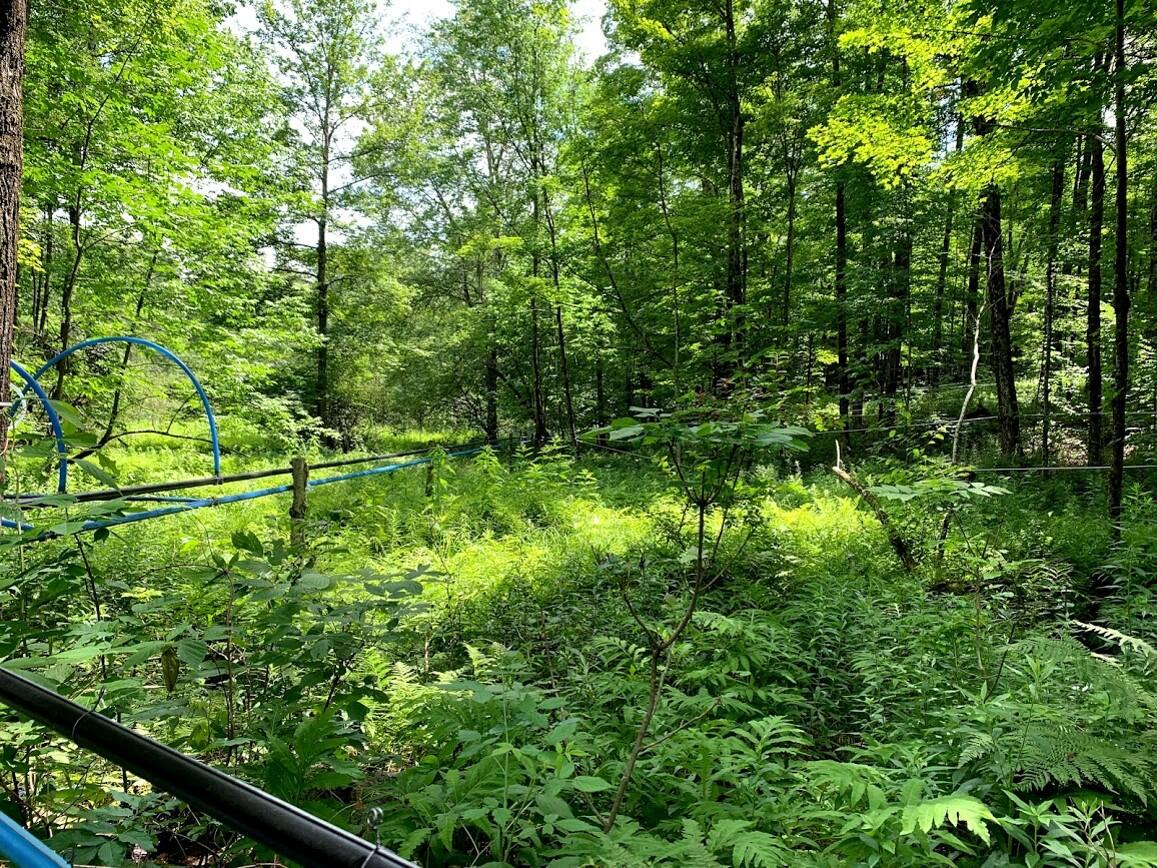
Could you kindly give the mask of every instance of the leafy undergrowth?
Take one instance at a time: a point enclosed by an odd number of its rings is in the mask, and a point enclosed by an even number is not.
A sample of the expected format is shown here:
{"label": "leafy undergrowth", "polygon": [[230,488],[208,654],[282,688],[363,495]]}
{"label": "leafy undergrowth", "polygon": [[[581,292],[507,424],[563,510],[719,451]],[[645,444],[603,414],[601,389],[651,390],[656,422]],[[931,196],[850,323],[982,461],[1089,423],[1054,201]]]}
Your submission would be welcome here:
{"label": "leafy undergrowth", "polygon": [[[960,502],[908,499],[905,481],[880,470],[887,508],[919,557],[918,571],[904,570],[872,514],[832,476],[789,477],[770,466],[754,474],[738,502],[704,514],[711,556],[698,605],[686,608],[693,575],[708,559],[695,537],[695,515],[666,474],[636,459],[521,458],[509,461],[485,454],[312,492],[305,552],[289,546],[283,497],[128,526],[113,534],[5,550],[0,647],[7,665],[358,831],[370,807],[382,807],[381,841],[425,865],[686,866],[971,865],[1072,866],[1157,865],[1153,810],[1157,750],[1150,556],[1157,507],[1137,489],[1125,545],[1111,552],[1095,521],[1097,499],[1056,481]],[[1,806],[81,864],[247,864],[270,857],[164,796],[23,722],[0,729]],[[1095,585],[1105,599],[1094,613],[1088,599]],[[622,777],[637,741],[634,771]]]}

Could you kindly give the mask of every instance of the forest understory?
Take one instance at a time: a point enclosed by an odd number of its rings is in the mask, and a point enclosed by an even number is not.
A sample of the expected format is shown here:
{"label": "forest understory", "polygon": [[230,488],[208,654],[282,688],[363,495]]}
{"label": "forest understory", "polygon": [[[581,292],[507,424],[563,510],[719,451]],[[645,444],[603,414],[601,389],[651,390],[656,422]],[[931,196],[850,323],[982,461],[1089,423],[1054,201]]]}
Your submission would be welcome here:
{"label": "forest understory", "polygon": [[[1115,545],[1103,517],[1103,475],[1020,475],[961,481],[938,464],[870,458],[854,470],[891,526],[809,451],[767,453],[703,511],[706,535],[697,537],[699,506],[661,450],[655,459],[643,440],[624,435],[613,454],[593,448],[578,462],[564,453],[489,452],[310,493],[305,547],[291,544],[288,495],[127,526],[107,536],[5,548],[4,665],[355,830],[381,807],[380,841],[425,865],[1149,865],[1157,863],[1152,806],[1155,776],[1152,589],[1157,503],[1139,479],[1127,489],[1130,521]],[[29,724],[9,723],[0,732],[5,807],[77,864],[249,864],[273,858],[136,779]],[[123,465],[180,475],[204,455],[162,447],[125,453]],[[888,534],[905,539],[913,564],[898,558]]]}

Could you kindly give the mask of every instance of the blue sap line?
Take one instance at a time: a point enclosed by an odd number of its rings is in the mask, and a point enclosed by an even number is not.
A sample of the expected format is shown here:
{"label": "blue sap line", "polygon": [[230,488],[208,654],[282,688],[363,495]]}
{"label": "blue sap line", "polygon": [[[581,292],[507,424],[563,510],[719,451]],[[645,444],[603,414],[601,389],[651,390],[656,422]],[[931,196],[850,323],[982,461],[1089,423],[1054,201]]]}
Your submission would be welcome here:
{"label": "blue sap line", "polygon": [[[228,495],[192,500],[169,506],[136,512],[121,516],[84,522],[76,532],[88,532],[176,514],[197,509],[257,499],[291,491],[292,483]],[[426,457],[397,464],[385,465],[308,481],[308,487],[313,488],[350,480],[384,474],[431,463],[434,458]],[[25,532],[36,531],[34,526],[6,518],[0,518],[0,526]],[[484,447],[477,447],[448,453],[447,457],[461,457],[481,452]],[[40,541],[58,536],[47,532],[29,541]]]}
{"label": "blue sap line", "polygon": [[0,853],[17,868],[68,868],[68,864],[55,852],[5,814],[0,811]]}
{"label": "blue sap line", "polygon": [[185,362],[167,348],[151,340],[133,336],[109,336],[89,339],[70,346],[47,361],[32,375],[34,380],[38,380],[60,361],[81,350],[94,346],[111,343],[125,343],[138,345],[158,353],[178,366],[191,383],[199,398],[208,423],[213,456],[214,475],[219,477],[221,473],[221,455],[217,423],[207,394],[197,377]]}
{"label": "blue sap line", "polygon": [[[64,493],[67,489],[67,476],[68,466],[67,449],[59,416],[49,397],[37,380],[36,376],[32,375],[16,361],[10,361],[10,367],[18,375],[33,392],[40,402],[49,420],[55,440],[58,459],[58,493]],[[13,416],[22,399],[10,407],[9,413]]]}

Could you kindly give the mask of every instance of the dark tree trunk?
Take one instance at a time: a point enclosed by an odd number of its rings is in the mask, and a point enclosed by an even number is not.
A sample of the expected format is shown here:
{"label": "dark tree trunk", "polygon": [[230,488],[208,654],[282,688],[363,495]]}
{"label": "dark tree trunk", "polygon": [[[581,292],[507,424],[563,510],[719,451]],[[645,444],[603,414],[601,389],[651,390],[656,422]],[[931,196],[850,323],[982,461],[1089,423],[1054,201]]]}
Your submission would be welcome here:
{"label": "dark tree trunk", "polygon": [[[72,335],[73,298],[84,253],[81,237],[81,212],[82,192],[78,190],[74,202],[68,209],[73,254],[70,266],[61,289],[61,320],[59,332],[60,350],[69,347]],[[72,359],[68,356],[56,365],[57,377],[51,396],[58,401],[63,397],[64,382],[71,368]]]}
{"label": "dark tree trunk", "polygon": [[898,389],[901,378],[902,352],[907,295],[907,286],[911,256],[911,238],[905,225],[896,243],[895,250],[890,251],[884,262],[886,276],[889,286],[888,308],[883,319],[885,346],[882,363],[883,400],[881,404],[881,419],[890,424],[895,422]]}
{"label": "dark tree trunk", "polygon": [[840,414],[845,428],[849,428],[850,396],[852,382],[849,370],[848,335],[847,272],[848,263],[845,188],[843,181],[837,181],[835,196],[836,243],[835,288],[837,327],[837,359],[839,383],[839,402]]}
{"label": "dark tree trunk", "polygon": [[[1074,177],[1072,193],[1072,211],[1069,217],[1071,233],[1080,238],[1087,229],[1088,187],[1092,167],[1088,136],[1078,136],[1074,164]],[[1084,264],[1075,261],[1067,255],[1062,258],[1060,273],[1065,276],[1070,276]]]}
{"label": "dark tree trunk", "polygon": [[[848,334],[847,273],[848,264],[847,245],[846,190],[844,179],[837,177],[835,192],[835,292],[837,335],[837,357],[839,400],[839,410],[844,429],[850,428],[850,396],[852,384],[849,368]],[[842,80],[839,48],[836,31],[838,17],[837,0],[828,0],[826,7],[827,22],[832,51],[832,77],[834,90],[838,93],[842,87]]]}
{"label": "dark tree trunk", "polygon": [[932,360],[929,379],[933,386],[938,383],[943,362],[943,350],[944,334],[943,327],[944,303],[955,209],[955,194],[950,192],[947,207],[944,226],[938,258],[938,269],[934,295],[932,317],[932,343],[931,350]]}
{"label": "dark tree trunk", "polygon": [[1046,297],[1045,302],[1042,371],[1042,465],[1048,467],[1051,462],[1051,391],[1053,339],[1056,298],[1057,273],[1060,221],[1064,190],[1064,162],[1059,158],[1053,165],[1051,176],[1051,193],[1049,217],[1049,232],[1046,269]]}
{"label": "dark tree trunk", "polygon": [[[904,212],[904,225],[895,257],[896,283],[898,298],[896,326],[895,330],[896,338],[894,350],[894,368],[898,379],[902,377],[906,385],[906,405],[910,398],[911,388],[911,267],[913,248],[910,202],[905,191]],[[903,355],[903,349],[906,342],[908,347],[907,363]]]}
{"label": "dark tree trunk", "polygon": [[[596,403],[597,425],[600,429],[609,425],[607,406],[605,382],[605,365],[603,352],[600,346],[596,351],[595,367],[596,381]],[[606,433],[599,433],[597,440],[598,445],[607,446],[609,437]]]}
{"label": "dark tree trunk", "polygon": [[[0,403],[6,406],[11,397],[10,366],[13,354],[13,330],[16,309],[20,195],[23,169],[23,77],[25,62],[25,39],[27,27],[27,9],[24,0],[4,0],[0,5]],[[0,457],[6,453],[8,441],[8,412],[0,408]]]}
{"label": "dark tree trunk", "polygon": [[[126,343],[122,355],[120,377],[120,381],[114,391],[112,403],[105,429],[98,441],[98,448],[108,443],[114,435],[122,403],[124,387],[124,380],[127,375],[133,347],[133,343]],[[154,252],[152,256],[136,302],[133,320],[134,332],[143,312],[160,252]]]}
{"label": "dark tree trunk", "polygon": [[316,277],[317,327],[320,343],[318,347],[316,361],[316,411],[318,417],[328,429],[332,423],[329,390],[328,355],[329,318],[330,314],[328,268],[327,222],[324,217],[319,222],[319,237],[317,245],[317,270]]}
{"label": "dark tree trunk", "polygon": [[1074,186],[1072,199],[1074,214],[1082,214],[1088,208],[1088,187],[1091,171],[1091,151],[1089,147],[1091,140],[1088,136],[1082,136],[1078,138],[1078,147],[1076,152]]}
{"label": "dark tree trunk", "polygon": [[989,309],[991,362],[995,379],[1002,450],[1006,456],[1019,456],[1022,452],[1020,436],[1020,423],[1011,345],[1010,313],[1004,273],[1001,201],[1001,191],[993,184],[982,194],[981,207],[983,226],[983,241],[987,279],[987,301]]}
{"label": "dark tree trunk", "polygon": [[485,405],[485,434],[487,442],[491,444],[497,444],[499,436],[498,405],[498,374],[497,351],[492,335],[489,339],[489,345],[484,373]]}
{"label": "dark tree trunk", "polygon": [[1089,217],[1087,302],[1086,307],[1086,340],[1088,417],[1087,434],[1087,462],[1092,465],[1101,464],[1104,441],[1103,426],[1103,387],[1100,308],[1102,297],[1102,256],[1105,186],[1104,148],[1099,138],[1090,138],[1092,172]]}
{"label": "dark tree trunk", "polygon": [[[487,324],[486,343],[486,356],[484,364],[484,433],[488,444],[497,444],[499,437],[498,402],[499,372],[496,327],[493,314],[488,307],[484,307],[483,320]],[[467,291],[465,297],[468,306],[477,305],[481,306],[486,304],[485,281],[485,258],[478,256],[475,265],[476,292],[472,295]],[[496,270],[501,266],[501,255],[497,250],[490,254]],[[468,281],[464,277],[464,289],[468,288]]]}
{"label": "dark tree trunk", "polygon": [[1114,111],[1115,115],[1116,187],[1116,204],[1115,271],[1113,300],[1115,315],[1114,393],[1112,399],[1112,418],[1113,432],[1109,486],[1109,510],[1113,539],[1120,540],[1122,527],[1123,477],[1126,431],[1126,414],[1129,385],[1129,339],[1128,324],[1130,304],[1128,281],[1128,181],[1125,77],[1126,73],[1124,0],[1116,0],[1115,63]]}
{"label": "dark tree trunk", "polygon": [[45,208],[43,214],[44,220],[41,230],[42,271],[38,274],[34,274],[32,280],[32,296],[30,300],[29,320],[33,338],[37,337],[36,331],[39,319],[42,300],[47,292],[48,282],[51,266],[51,220]]}
{"label": "dark tree trunk", "polygon": [[787,210],[783,296],[783,325],[787,327],[790,323],[791,300],[794,262],[796,206],[796,171],[791,166],[787,166]]}
{"label": "dark tree trunk", "polygon": [[1149,254],[1147,288],[1150,308],[1157,309],[1157,261],[1157,177],[1154,177],[1150,197],[1149,234]]}
{"label": "dark tree trunk", "polygon": [[546,419],[543,394],[543,380],[541,358],[541,343],[539,321],[539,308],[537,296],[532,294],[530,302],[531,312],[531,330],[532,398],[534,429],[534,444],[537,448],[545,445],[549,437]]}
{"label": "dark tree trunk", "polygon": [[[682,380],[680,367],[682,335],[680,289],[681,285],[680,258],[680,237],[671,218],[667,200],[663,152],[661,143],[656,143],[657,172],[659,203],[667,232],[671,240],[671,257],[672,261],[671,280],[671,294],[673,329],[673,352],[671,366],[676,395],[680,393]],[[597,223],[595,235],[597,239]],[[589,196],[589,185],[587,191]]]}
{"label": "dark tree trunk", "polygon": [[859,344],[858,352],[860,369],[853,380],[853,390],[850,415],[852,429],[862,428],[864,424],[864,410],[866,395],[865,383],[868,379],[869,363],[867,356],[867,348],[869,344],[869,333],[867,317],[861,317],[857,322],[856,327]]}
{"label": "dark tree trunk", "polygon": [[562,306],[556,304],[555,315],[561,375],[564,394],[565,414],[565,422],[572,453],[577,455],[578,449],[577,432],[569,364]]}
{"label": "dark tree trunk", "polygon": [[[746,302],[746,270],[744,168],[745,117],[742,106],[739,82],[740,53],[738,48],[734,0],[725,0],[725,23],[728,52],[727,104],[729,127],[727,132],[729,205],[727,260],[727,276],[728,330],[731,335],[732,352],[738,357],[741,353],[745,326],[743,308]],[[729,360],[728,368],[737,367],[737,360]]]}
{"label": "dark tree trunk", "polygon": [[[549,234],[551,274],[556,297],[555,315],[560,368],[564,395],[565,424],[573,455],[578,455],[578,446],[575,413],[562,305],[559,257],[556,228],[549,196],[544,185],[542,196],[544,213]],[[539,166],[541,171],[546,172],[540,161]]]}

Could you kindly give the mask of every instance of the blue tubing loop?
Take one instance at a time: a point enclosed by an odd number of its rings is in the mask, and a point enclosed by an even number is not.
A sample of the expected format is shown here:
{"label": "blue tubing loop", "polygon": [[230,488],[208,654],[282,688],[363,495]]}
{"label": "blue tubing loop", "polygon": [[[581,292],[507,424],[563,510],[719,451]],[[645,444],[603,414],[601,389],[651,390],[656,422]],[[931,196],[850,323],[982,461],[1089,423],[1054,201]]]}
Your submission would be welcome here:
{"label": "blue tubing loop", "polygon": [[0,854],[18,868],[68,868],[68,864],[60,856],[5,814],[0,811]]}
{"label": "blue tubing loop", "polygon": [[[14,360],[10,364],[12,370],[21,378],[37,397],[45,411],[50,423],[56,443],[56,449],[59,462],[57,493],[66,493],[68,466],[67,449],[59,416],[47,394],[37,380],[39,373],[35,376],[28,373],[26,369]],[[14,410],[18,403],[10,411]]]}
{"label": "blue tubing loop", "polygon": [[189,366],[170,350],[155,342],[142,338],[131,336],[109,336],[89,339],[70,346],[47,361],[32,375],[37,381],[49,370],[62,360],[81,350],[94,346],[111,343],[124,343],[138,345],[158,353],[180,368],[194,388],[199,398],[208,423],[213,457],[214,476],[221,477],[221,455],[217,423],[208,397],[202,385]]}

